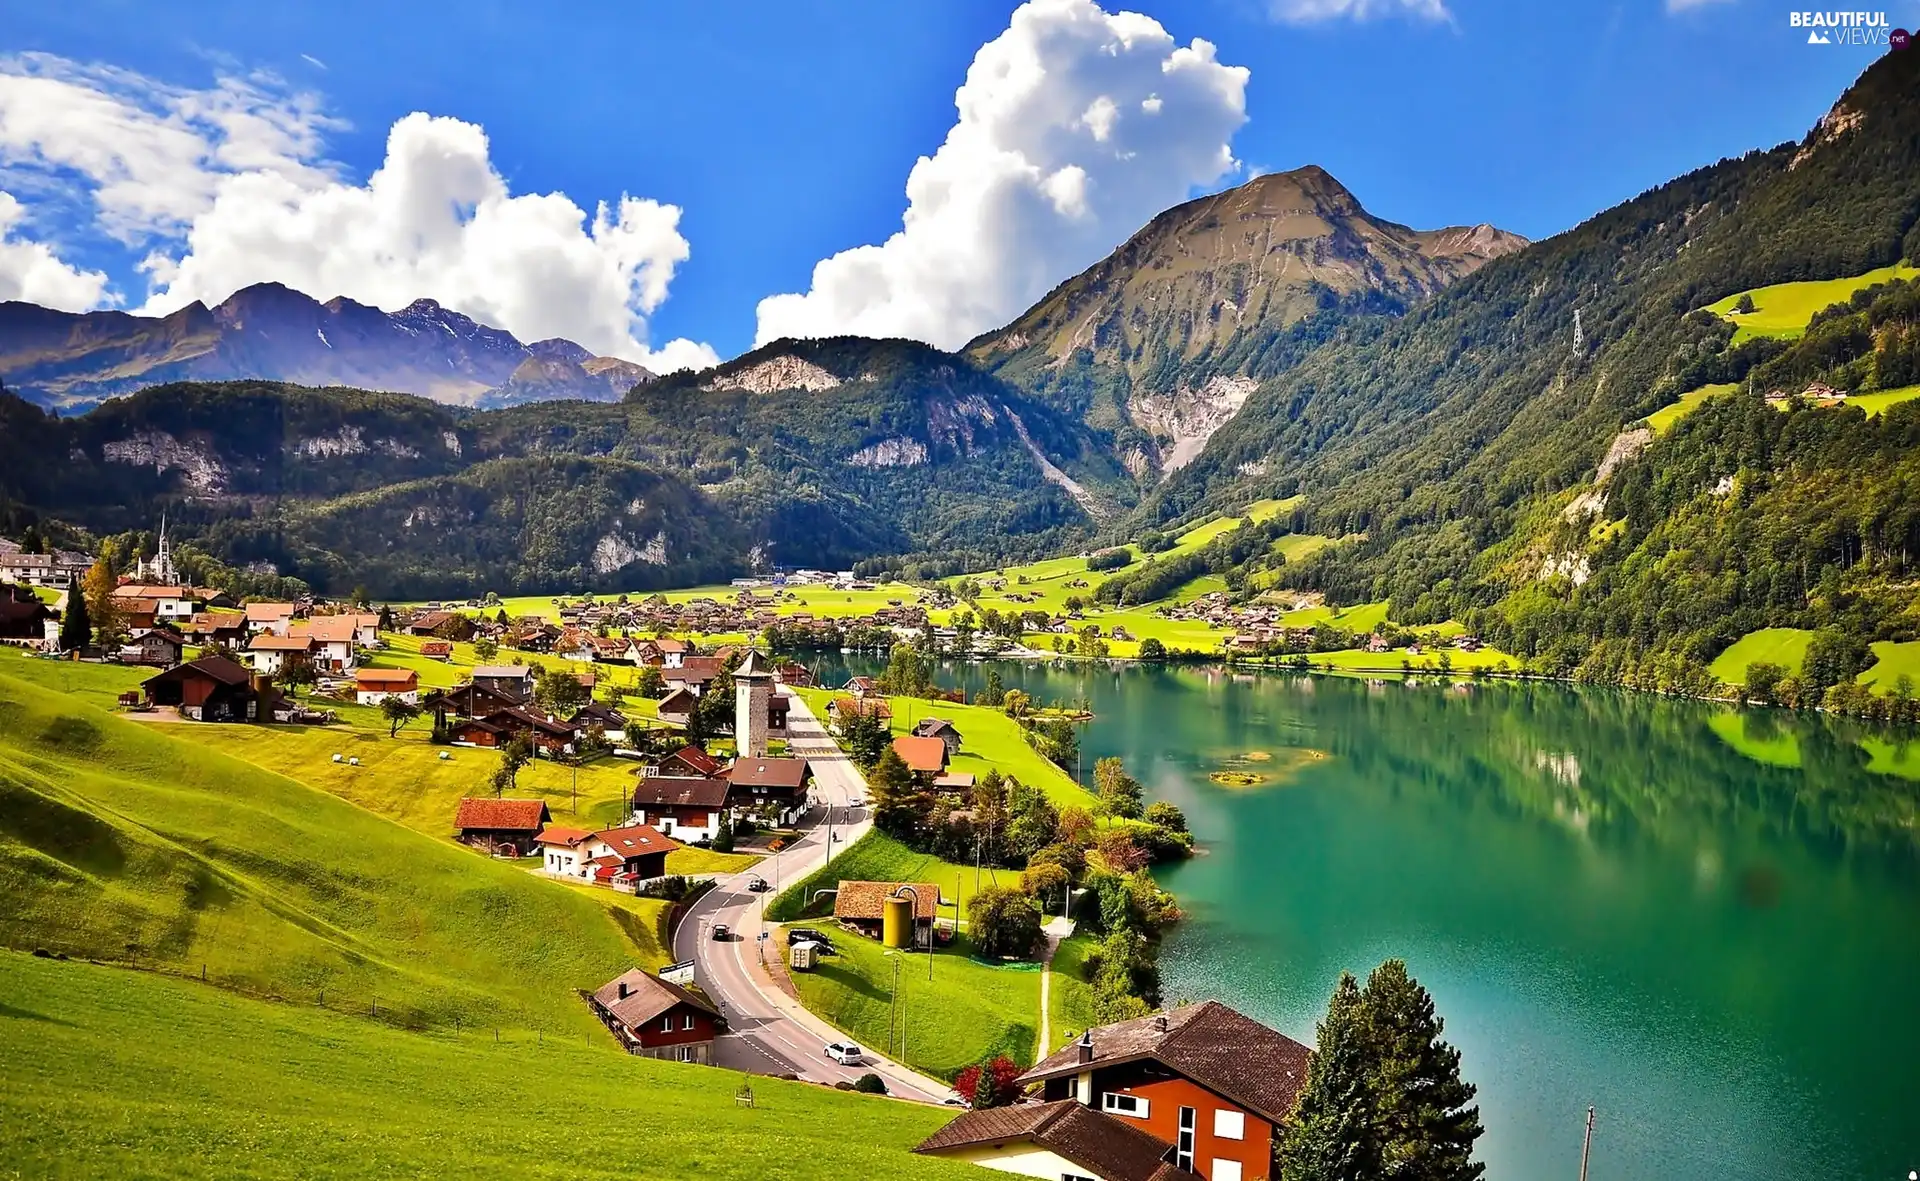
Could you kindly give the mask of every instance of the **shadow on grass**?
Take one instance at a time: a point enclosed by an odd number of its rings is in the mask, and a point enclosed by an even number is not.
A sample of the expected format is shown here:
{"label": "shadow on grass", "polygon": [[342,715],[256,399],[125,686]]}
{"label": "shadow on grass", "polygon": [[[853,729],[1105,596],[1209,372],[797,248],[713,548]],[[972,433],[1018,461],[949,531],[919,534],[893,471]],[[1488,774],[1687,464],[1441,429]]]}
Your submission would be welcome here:
{"label": "shadow on grass", "polygon": [[848,991],[875,1001],[883,1002],[888,999],[887,991],[857,972],[830,960],[817,960],[813,974]]}
{"label": "shadow on grass", "polygon": [[0,1018],[9,1019],[28,1020],[74,1028],[73,1023],[62,1019],[0,1003]]}

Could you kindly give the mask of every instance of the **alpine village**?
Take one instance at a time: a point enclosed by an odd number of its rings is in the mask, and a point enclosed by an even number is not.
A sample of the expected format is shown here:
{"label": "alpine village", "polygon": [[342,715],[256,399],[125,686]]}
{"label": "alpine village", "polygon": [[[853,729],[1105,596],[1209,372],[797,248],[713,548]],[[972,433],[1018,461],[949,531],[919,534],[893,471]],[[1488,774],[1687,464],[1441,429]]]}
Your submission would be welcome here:
{"label": "alpine village", "polygon": [[[1920,1164],[1920,747],[1920,55],[1887,51],[1800,140],[1704,166],[1537,243],[1486,224],[1418,231],[1378,217],[1320,167],[1270,173],[1171,208],[1010,322],[950,351],[899,338],[783,337],[716,365],[662,373],[512,336],[424,299],[398,313],[265,282],[164,318],[0,302],[0,1143],[16,1176],[970,1177],[984,1169],[1056,1181],[1370,1181],[1377,1178],[1894,1177]],[[460,400],[419,374],[462,373]]]}

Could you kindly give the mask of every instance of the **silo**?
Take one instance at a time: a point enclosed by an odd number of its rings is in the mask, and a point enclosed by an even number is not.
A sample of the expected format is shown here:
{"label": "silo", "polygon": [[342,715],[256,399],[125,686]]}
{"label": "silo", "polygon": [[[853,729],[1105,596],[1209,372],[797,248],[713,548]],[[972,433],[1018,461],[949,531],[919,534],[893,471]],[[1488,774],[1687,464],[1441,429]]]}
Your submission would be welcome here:
{"label": "silo", "polygon": [[884,900],[882,941],[883,946],[890,948],[909,948],[913,945],[914,904],[912,899],[905,897],[889,897]]}

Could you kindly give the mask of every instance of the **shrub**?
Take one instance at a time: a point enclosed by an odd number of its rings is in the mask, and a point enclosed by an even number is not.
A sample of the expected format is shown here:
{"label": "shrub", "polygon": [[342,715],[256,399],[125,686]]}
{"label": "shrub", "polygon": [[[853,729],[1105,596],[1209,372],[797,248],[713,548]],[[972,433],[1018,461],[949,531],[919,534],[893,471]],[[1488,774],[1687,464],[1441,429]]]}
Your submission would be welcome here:
{"label": "shrub", "polygon": [[1041,936],[1040,915],[1026,895],[1016,890],[992,886],[975,894],[968,902],[968,937],[983,956],[991,957],[1030,957]]}
{"label": "shrub", "polygon": [[888,1094],[887,1088],[882,1078],[875,1073],[869,1072],[860,1076],[852,1085],[853,1090],[860,1093],[882,1095]]}
{"label": "shrub", "polygon": [[1135,560],[1131,550],[1123,546],[1094,553],[1087,559],[1087,570],[1094,572],[1116,570],[1130,565]]}
{"label": "shrub", "polygon": [[954,1089],[973,1110],[1012,1105],[1018,1098],[1021,1090],[1016,1081],[1022,1071],[1019,1065],[1005,1055],[998,1055],[988,1061],[963,1068],[955,1078]]}

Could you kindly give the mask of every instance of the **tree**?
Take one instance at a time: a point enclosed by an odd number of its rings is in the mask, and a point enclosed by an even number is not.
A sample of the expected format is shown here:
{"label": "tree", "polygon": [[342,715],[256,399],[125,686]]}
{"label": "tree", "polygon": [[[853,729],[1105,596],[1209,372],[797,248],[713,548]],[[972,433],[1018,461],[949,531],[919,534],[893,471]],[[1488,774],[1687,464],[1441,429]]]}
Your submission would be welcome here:
{"label": "tree", "polygon": [[735,840],[730,808],[722,808],[711,842],[712,850],[722,853],[734,852]]}
{"label": "tree", "polygon": [[975,698],[975,704],[991,708],[999,708],[1005,700],[1005,690],[998,669],[990,667],[984,689]]}
{"label": "tree", "polygon": [[875,767],[889,748],[890,740],[888,726],[878,716],[864,708],[857,708],[853,716],[841,719],[842,741],[854,761],[863,768]]}
{"label": "tree", "polygon": [[302,687],[312,687],[318,683],[318,673],[311,661],[298,654],[289,654],[289,658],[284,661],[276,679],[281,686],[290,690],[295,690]]}
{"label": "tree", "polygon": [[498,655],[498,644],[494,639],[488,636],[480,636],[474,640],[474,649],[476,658],[481,662],[492,662]]}
{"label": "tree", "polygon": [[398,731],[420,715],[421,711],[420,707],[395,694],[388,694],[381,701],[381,713],[389,725],[390,738],[396,737]]}
{"label": "tree", "polygon": [[535,697],[542,709],[552,716],[569,716],[589,700],[590,692],[577,674],[567,668],[535,666]]}
{"label": "tree", "polygon": [[1156,801],[1146,807],[1143,817],[1147,823],[1175,832],[1188,832],[1188,824],[1183,812],[1178,806],[1166,801]]}
{"label": "tree", "polygon": [[518,772],[533,758],[533,745],[530,736],[522,732],[513,734],[501,748],[501,762],[491,776],[490,784],[498,798],[506,792],[514,789]]}
{"label": "tree", "polygon": [[395,619],[390,605],[384,604],[379,609],[377,620],[377,629],[382,632],[393,632],[395,628]]}
{"label": "tree", "polygon": [[879,757],[868,777],[874,823],[881,830],[898,838],[909,838],[919,826],[921,815],[921,797],[911,771],[895,750],[889,745]]}
{"label": "tree", "polygon": [[954,1088],[971,1109],[977,1110],[1010,1105],[1018,1099],[1021,1089],[1016,1081],[1022,1071],[1020,1066],[1005,1055],[997,1055],[991,1060],[963,1068],[955,1077]]}
{"label": "tree", "polygon": [[637,688],[639,695],[648,698],[657,698],[661,696],[664,688],[664,677],[661,669],[657,666],[648,664],[640,667],[637,677]]}
{"label": "tree", "polygon": [[1746,699],[1765,704],[1775,704],[1780,683],[1787,678],[1787,670],[1779,664],[1755,661],[1749,664],[1746,670]]}
{"label": "tree", "polygon": [[1041,937],[1040,915],[1027,895],[1017,890],[1001,887],[988,887],[973,895],[968,904],[968,939],[983,956],[1029,958]]}
{"label": "tree", "polygon": [[1149,637],[1141,642],[1139,650],[1139,658],[1144,661],[1163,661],[1167,655],[1166,649],[1162,641],[1155,637]]}
{"label": "tree", "polygon": [[1485,1172],[1485,1164],[1472,1161],[1473,1143],[1483,1133],[1477,1106],[1471,1105],[1477,1088],[1461,1079],[1459,1051],[1441,1038],[1445,1023],[1437,1016],[1431,994],[1408,974],[1403,960],[1388,959],[1370,975],[1363,994],[1374,1041],[1373,1083],[1383,1165],[1386,1174],[1444,1181],[1474,1181]]}
{"label": "tree", "polygon": [[100,558],[89,568],[82,581],[82,592],[86,600],[86,609],[97,639],[103,644],[109,642],[121,632],[120,617],[111,600],[118,585],[113,572],[104,558]]}
{"label": "tree", "polygon": [[1376,1177],[1399,1176],[1446,1181],[1477,1181],[1485,1167],[1471,1159],[1473,1143],[1482,1133],[1472,1085],[1460,1079],[1458,1051],[1440,1038],[1444,1023],[1436,1016],[1430,994],[1408,974],[1403,961],[1390,959],[1378,967],[1361,990],[1350,974],[1342,974],[1321,1025],[1301,1096],[1276,1145],[1276,1170],[1289,1181],[1370,1181]]}
{"label": "tree", "polygon": [[1316,1047],[1309,1057],[1307,1075],[1294,1109],[1275,1142],[1275,1174],[1287,1181],[1373,1181],[1383,1175],[1373,1107],[1370,1041],[1364,1004],[1358,984],[1350,973],[1343,973],[1331,999],[1327,1014],[1317,1027]]}
{"label": "tree", "polygon": [[888,1093],[884,1080],[874,1072],[868,1072],[861,1075],[851,1086],[854,1091],[867,1094],[885,1095]]}
{"label": "tree", "polygon": [[77,651],[88,646],[92,640],[92,629],[88,613],[86,600],[77,583],[70,582],[59,635],[60,647],[66,651]]}
{"label": "tree", "polygon": [[1034,861],[1022,872],[1020,883],[1022,892],[1038,900],[1044,910],[1049,898],[1062,897],[1070,882],[1068,871],[1060,864],[1043,861]]}
{"label": "tree", "polygon": [[1143,793],[1142,784],[1125,771],[1121,758],[1107,757],[1097,761],[1094,770],[1094,781],[1097,794],[1111,815],[1125,819],[1135,819],[1141,815]]}
{"label": "tree", "polygon": [[43,534],[37,526],[29,525],[22,534],[21,548],[24,553],[29,554],[40,555],[47,553],[47,547]]}
{"label": "tree", "polygon": [[1732,307],[1732,312],[1736,314],[1751,314],[1755,312],[1756,305],[1751,293],[1743,293]]}

